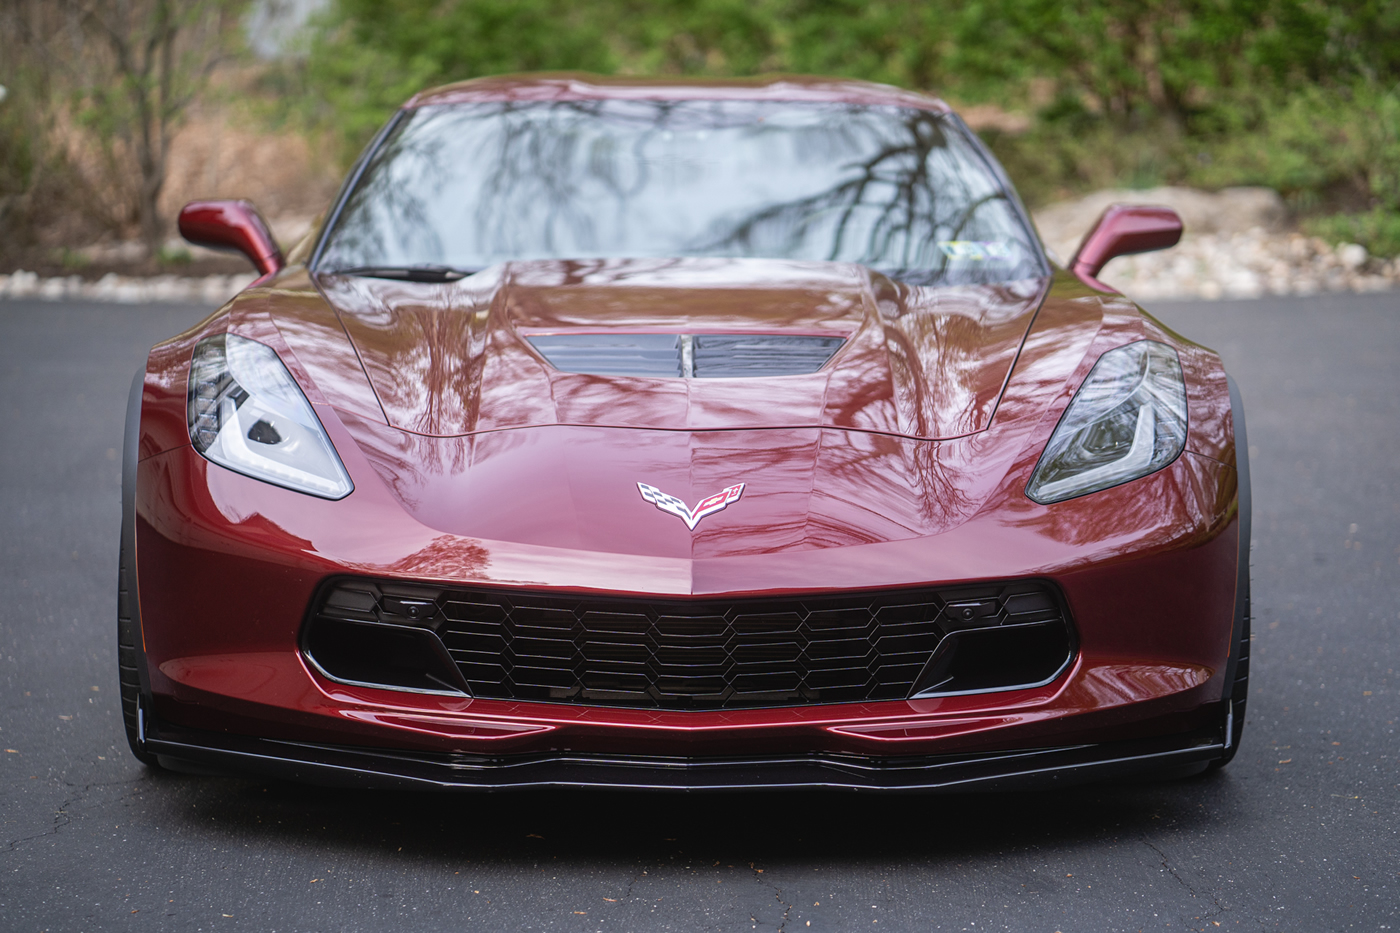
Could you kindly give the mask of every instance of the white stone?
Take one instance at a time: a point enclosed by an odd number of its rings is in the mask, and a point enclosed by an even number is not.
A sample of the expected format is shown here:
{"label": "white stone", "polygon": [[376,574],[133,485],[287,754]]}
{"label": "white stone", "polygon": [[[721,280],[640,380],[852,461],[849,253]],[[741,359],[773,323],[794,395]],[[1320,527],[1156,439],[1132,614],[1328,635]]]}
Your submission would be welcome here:
{"label": "white stone", "polygon": [[1337,249],[1336,253],[1342,265],[1348,269],[1355,270],[1364,265],[1369,257],[1368,251],[1364,246],[1354,243],[1341,244]]}
{"label": "white stone", "polygon": [[139,303],[145,301],[145,290],[137,281],[125,277],[115,285],[113,300],[122,303]]}
{"label": "white stone", "polygon": [[19,270],[10,276],[9,297],[21,298],[33,296],[39,289],[39,278],[36,273]]}

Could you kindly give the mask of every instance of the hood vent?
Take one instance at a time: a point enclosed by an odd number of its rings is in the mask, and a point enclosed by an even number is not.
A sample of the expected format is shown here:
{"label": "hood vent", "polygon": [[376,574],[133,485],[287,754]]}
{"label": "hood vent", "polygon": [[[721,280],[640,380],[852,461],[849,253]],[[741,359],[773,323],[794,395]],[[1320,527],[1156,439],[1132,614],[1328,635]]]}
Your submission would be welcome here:
{"label": "hood vent", "polygon": [[687,378],[749,378],[809,374],[818,371],[842,345],[844,338],[793,335],[737,334],[566,334],[530,336],[529,343],[558,371],[591,375]]}
{"label": "hood vent", "polygon": [[543,355],[554,368],[566,372],[599,375],[645,377],[679,377],[683,375],[680,348],[680,336],[673,334],[571,334],[567,335],[540,335],[527,338],[536,351]]}

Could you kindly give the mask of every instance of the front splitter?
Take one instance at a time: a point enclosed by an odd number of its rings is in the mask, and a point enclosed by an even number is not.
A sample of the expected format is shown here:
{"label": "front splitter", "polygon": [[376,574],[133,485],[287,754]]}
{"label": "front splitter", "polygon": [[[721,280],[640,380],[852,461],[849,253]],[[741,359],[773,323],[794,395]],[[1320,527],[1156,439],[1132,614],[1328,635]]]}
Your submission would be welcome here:
{"label": "front splitter", "polygon": [[1148,739],[963,755],[888,758],[822,754],[760,758],[674,758],[608,755],[548,754],[497,757],[401,751],[273,740],[191,729],[146,720],[145,749],[171,767],[193,765],[327,786],[437,791],[490,791],[553,787],[687,791],[784,790],[806,788],[874,792],[947,792],[1043,789],[1155,772],[1170,772],[1219,759],[1225,751],[1219,727]]}

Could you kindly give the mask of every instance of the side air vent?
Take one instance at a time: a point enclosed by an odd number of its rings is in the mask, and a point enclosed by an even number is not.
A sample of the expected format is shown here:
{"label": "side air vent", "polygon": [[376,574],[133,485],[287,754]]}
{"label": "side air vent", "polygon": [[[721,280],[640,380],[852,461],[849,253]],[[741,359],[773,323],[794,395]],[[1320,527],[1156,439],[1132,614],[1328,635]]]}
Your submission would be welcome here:
{"label": "side air vent", "polygon": [[731,334],[565,334],[529,336],[528,341],[556,369],[566,372],[595,375],[676,378],[748,378],[807,374],[817,372],[841,346],[844,338],[797,335]]}

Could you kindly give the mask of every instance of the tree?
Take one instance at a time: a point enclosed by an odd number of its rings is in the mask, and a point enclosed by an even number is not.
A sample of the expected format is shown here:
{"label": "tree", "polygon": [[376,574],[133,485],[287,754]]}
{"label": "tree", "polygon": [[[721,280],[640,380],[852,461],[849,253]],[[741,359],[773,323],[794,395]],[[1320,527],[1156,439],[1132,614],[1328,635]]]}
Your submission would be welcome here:
{"label": "tree", "polygon": [[67,49],[64,56],[74,69],[73,96],[80,123],[94,133],[100,145],[108,182],[124,196],[127,219],[136,223],[149,250],[155,253],[162,243],[167,228],[157,206],[165,182],[171,138],[192,101],[203,89],[212,71],[226,58],[224,32],[234,21],[240,0],[60,0],[59,9],[81,29],[81,50]]}

